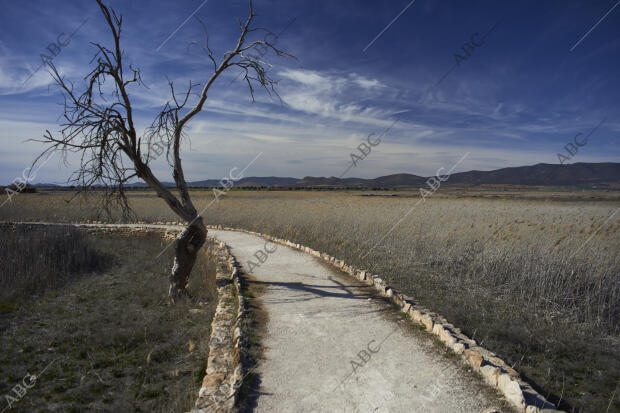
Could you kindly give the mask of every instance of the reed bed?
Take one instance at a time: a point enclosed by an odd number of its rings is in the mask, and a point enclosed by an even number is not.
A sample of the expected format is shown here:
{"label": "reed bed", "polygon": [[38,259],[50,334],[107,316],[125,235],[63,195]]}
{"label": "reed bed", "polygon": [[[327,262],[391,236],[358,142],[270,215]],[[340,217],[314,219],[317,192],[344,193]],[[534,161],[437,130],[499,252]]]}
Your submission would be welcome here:
{"label": "reed bed", "polygon": [[[399,290],[441,314],[468,334],[512,364],[544,394],[570,411],[620,411],[620,402],[611,400],[619,380],[620,286],[620,214],[618,201],[585,201],[582,195],[560,201],[511,198],[487,199],[471,198],[464,194],[446,197],[433,197],[421,203],[417,197],[363,197],[357,192],[305,192],[233,191],[211,204],[213,197],[209,191],[194,192],[199,210],[210,204],[202,214],[207,223],[248,229],[286,238],[338,257],[353,265],[380,275]],[[92,207],[77,207],[64,203],[65,194],[48,193],[35,195],[23,194],[0,213],[5,219],[78,220],[101,218]],[[138,219],[148,221],[176,220],[161,200],[149,193],[137,193],[130,196]],[[46,208],[41,208],[39,199],[47,199]],[[91,205],[94,199],[86,199],[81,205]]]}

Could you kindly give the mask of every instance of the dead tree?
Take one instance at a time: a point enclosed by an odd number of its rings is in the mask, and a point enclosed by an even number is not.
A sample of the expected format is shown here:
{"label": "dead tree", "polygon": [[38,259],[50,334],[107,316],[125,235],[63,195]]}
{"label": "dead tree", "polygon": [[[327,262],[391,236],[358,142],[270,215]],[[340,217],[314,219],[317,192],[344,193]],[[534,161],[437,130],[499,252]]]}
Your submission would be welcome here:
{"label": "dead tree", "polygon": [[[267,40],[248,41],[251,32],[267,30],[252,27],[254,14],[251,0],[249,2],[249,15],[245,22],[239,20],[240,34],[234,49],[225,53],[218,63],[210,46],[206,30],[204,52],[213,71],[204,84],[191,82],[179,98],[173,82],[169,81],[171,99],[155,117],[154,121],[143,136],[137,135],[129,88],[143,86],[139,69],[126,65],[120,39],[123,18],[100,0],[96,0],[112,35],[111,47],[93,42],[96,52],[91,62],[92,70],[84,77],[85,81],[80,91],[50,63],[50,71],[64,98],[63,120],[57,137],[48,130],[40,141],[47,147],[34,163],[54,151],[60,151],[65,158],[70,151],[80,155],[80,166],[72,174],[68,181],[81,191],[103,187],[105,195],[102,200],[106,209],[116,202],[125,214],[132,211],[126,195],[126,183],[139,177],[151,187],[186,225],[175,242],[175,257],[170,279],[169,297],[172,303],[187,297],[186,287],[199,250],[206,240],[207,230],[192,201],[184,173],[181,157],[182,141],[185,136],[184,129],[193,118],[203,110],[209,91],[222,73],[231,68],[240,68],[253,100],[256,85],[279,97],[274,88],[276,82],[268,76],[265,63],[251,53],[254,49],[271,50],[278,56],[293,56],[277,48]],[[150,166],[153,157],[147,149],[155,140],[166,142],[166,157],[174,178],[175,189],[168,188],[155,176]]]}

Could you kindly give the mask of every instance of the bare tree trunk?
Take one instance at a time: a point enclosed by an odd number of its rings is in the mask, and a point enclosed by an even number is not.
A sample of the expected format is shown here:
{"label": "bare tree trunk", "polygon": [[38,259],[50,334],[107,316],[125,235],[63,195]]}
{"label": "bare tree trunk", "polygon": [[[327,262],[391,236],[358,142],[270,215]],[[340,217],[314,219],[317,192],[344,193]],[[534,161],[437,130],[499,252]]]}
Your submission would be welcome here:
{"label": "bare tree trunk", "polygon": [[[184,173],[180,153],[186,125],[203,110],[209,90],[226,70],[235,67],[241,69],[253,100],[256,84],[279,97],[275,88],[276,82],[267,75],[267,64],[248,52],[261,48],[261,57],[268,48],[278,56],[293,56],[277,48],[266,39],[249,42],[246,38],[252,32],[265,29],[251,27],[255,15],[251,0],[249,0],[249,15],[244,24],[239,20],[241,33],[234,49],[225,53],[219,64],[208,43],[208,35],[205,30],[206,52],[214,71],[204,82],[190,83],[184,97],[178,99],[173,82],[169,81],[172,100],[168,101],[142,136],[138,136],[134,122],[134,111],[128,90],[131,84],[142,85],[140,70],[124,63],[124,53],[120,43],[122,18],[102,0],[96,0],[112,33],[113,41],[112,47],[93,42],[97,50],[92,60],[95,64],[85,78],[86,89],[81,92],[49,62],[53,78],[65,97],[60,136],[55,136],[48,130],[40,141],[47,147],[36,159],[31,168],[48,153],[56,151],[81,153],[80,166],[69,179],[82,191],[102,185],[106,190],[105,201],[117,200],[125,213],[132,210],[124,187],[136,176],[145,181],[187,225],[175,242],[175,259],[171,274],[169,295],[171,304],[189,296],[186,287],[199,250],[206,241],[207,230],[193,205]],[[148,151],[143,153],[144,143],[150,148],[152,141],[161,137],[168,137],[166,157],[171,166],[178,195],[159,181],[150,168],[150,161],[155,160]],[[111,96],[99,87],[107,80],[111,82]],[[199,84],[203,85],[197,101],[191,98]]]}
{"label": "bare tree trunk", "polygon": [[189,298],[187,287],[190,274],[196,260],[198,252],[205,242],[207,234],[207,230],[203,223],[202,218],[198,217],[188,224],[187,226],[179,236],[175,242],[175,257],[170,278],[169,298],[172,305],[182,300]]}

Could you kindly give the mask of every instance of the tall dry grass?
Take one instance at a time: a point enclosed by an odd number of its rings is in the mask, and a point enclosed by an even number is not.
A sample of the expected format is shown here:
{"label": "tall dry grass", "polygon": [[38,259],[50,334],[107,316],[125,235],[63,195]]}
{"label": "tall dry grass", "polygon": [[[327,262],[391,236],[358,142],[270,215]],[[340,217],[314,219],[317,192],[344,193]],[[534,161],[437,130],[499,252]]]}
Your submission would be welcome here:
{"label": "tall dry grass", "polygon": [[[11,394],[12,388],[23,380],[25,373],[40,373],[35,385],[24,397],[10,407],[3,396],[0,408],[13,412],[65,411],[70,412],[100,411],[115,412],[184,412],[192,409],[205,373],[211,322],[215,311],[216,299],[214,247],[209,241],[205,247],[206,252],[199,255],[187,288],[196,301],[167,306],[168,275],[173,250],[168,248],[158,260],[154,258],[170,243],[158,234],[127,235],[123,234],[91,234],[72,228],[13,227],[5,226],[1,228],[3,262],[15,259],[2,273],[3,294],[10,288],[15,299],[0,316],[0,395]],[[107,261],[105,271],[92,274],[101,256]],[[31,280],[37,293],[43,289],[45,293],[31,296]]]}
{"label": "tall dry grass", "polygon": [[14,302],[44,291],[62,286],[70,277],[89,272],[100,271],[108,267],[110,263],[110,257],[94,248],[87,235],[82,231],[73,228],[0,225],[0,261],[3,265],[0,269],[0,305],[6,311],[10,310]]}

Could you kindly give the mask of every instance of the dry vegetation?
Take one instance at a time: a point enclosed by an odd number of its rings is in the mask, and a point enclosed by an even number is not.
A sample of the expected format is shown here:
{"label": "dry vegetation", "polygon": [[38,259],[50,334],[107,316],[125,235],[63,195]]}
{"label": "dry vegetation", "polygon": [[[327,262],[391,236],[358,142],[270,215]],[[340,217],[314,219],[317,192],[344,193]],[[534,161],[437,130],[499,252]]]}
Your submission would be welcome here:
{"label": "dry vegetation", "polygon": [[0,409],[7,407],[5,395],[28,374],[36,374],[48,367],[24,397],[12,406],[11,412],[51,412],[119,411],[154,412],[189,411],[196,399],[207,360],[211,321],[215,307],[215,267],[207,255],[201,253],[190,281],[189,290],[198,301],[193,305],[186,304],[173,306],[167,304],[168,272],[171,250],[154,260],[167,242],[156,234],[133,236],[118,234],[90,234],[70,228],[12,227],[5,225],[2,229],[2,260],[7,264],[0,273],[3,289],[0,319],[0,392],[3,396]]}
{"label": "dry vegetation", "polygon": [[89,272],[100,271],[109,266],[111,257],[101,253],[89,243],[85,232],[70,228],[51,227],[47,228],[35,228],[23,226],[6,226],[1,228],[0,249],[0,260],[3,264],[0,280],[0,313],[5,313],[16,307],[19,301],[32,295],[50,289],[57,288],[73,276]]}
{"label": "dry vegetation", "polygon": [[[444,315],[483,345],[499,354],[539,387],[541,392],[556,402],[562,400],[564,408],[585,411],[620,411],[620,401],[610,402],[619,380],[620,362],[619,326],[620,275],[620,213],[610,218],[620,205],[617,201],[584,202],[589,195],[558,201],[514,199],[473,199],[459,194],[452,197],[433,197],[413,208],[416,198],[360,197],[359,193],[297,192],[237,192],[233,191],[202,213],[207,223],[251,229],[290,239],[341,258],[349,263],[381,275],[390,283],[428,307]],[[0,212],[1,219],[28,220],[73,221],[98,218],[92,208],[64,204],[68,194],[49,193],[37,195],[22,194]],[[162,202],[149,193],[136,193],[130,198],[141,220],[174,220]],[[199,209],[211,201],[212,195],[207,191],[193,194]],[[397,222],[393,231],[375,246]]]}

